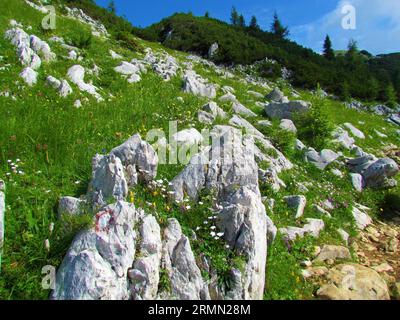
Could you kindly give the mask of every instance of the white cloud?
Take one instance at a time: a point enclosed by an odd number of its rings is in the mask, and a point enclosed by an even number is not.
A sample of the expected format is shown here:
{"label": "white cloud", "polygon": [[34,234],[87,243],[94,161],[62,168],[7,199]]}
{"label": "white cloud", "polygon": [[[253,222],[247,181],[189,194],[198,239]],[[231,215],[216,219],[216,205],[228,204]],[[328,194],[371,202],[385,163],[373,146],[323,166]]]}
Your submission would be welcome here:
{"label": "white cloud", "polygon": [[[400,0],[340,0],[334,10],[318,20],[311,23],[295,27],[291,29],[292,38],[317,51],[321,51],[322,42],[326,34],[329,34],[333,42],[335,49],[346,49],[349,39],[353,38],[358,41],[360,48],[365,49],[375,54],[382,53],[396,52],[400,51]],[[342,7],[349,4],[356,8],[356,30],[346,30],[342,28]]]}

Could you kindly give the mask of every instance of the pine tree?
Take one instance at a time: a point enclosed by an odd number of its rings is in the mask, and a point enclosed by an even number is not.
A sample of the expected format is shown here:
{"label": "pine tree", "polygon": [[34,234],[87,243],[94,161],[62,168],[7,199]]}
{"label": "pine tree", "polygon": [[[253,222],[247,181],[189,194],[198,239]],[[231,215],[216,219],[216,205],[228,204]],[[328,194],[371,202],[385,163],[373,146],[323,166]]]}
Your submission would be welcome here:
{"label": "pine tree", "polygon": [[257,18],[253,15],[251,19],[249,27],[254,30],[259,29],[260,29],[260,26],[258,25]]}
{"label": "pine tree", "polygon": [[272,25],[271,26],[271,32],[281,39],[286,38],[288,35],[289,37],[289,31],[288,27],[283,26],[276,12],[275,12]]}
{"label": "pine tree", "polygon": [[348,47],[346,54],[346,57],[350,60],[354,60],[358,52],[358,46],[357,42],[353,39],[352,38],[349,42]]}
{"label": "pine tree", "polygon": [[246,28],[246,24],[244,16],[241,14],[239,17],[239,22],[238,24],[239,26],[244,28],[245,26]]}
{"label": "pine tree", "polygon": [[323,54],[325,58],[329,60],[333,60],[335,57],[334,51],[333,51],[332,47],[332,43],[330,37],[327,35],[324,42]]}
{"label": "pine tree", "polygon": [[115,14],[116,12],[116,6],[114,1],[110,1],[107,7],[108,11],[110,11],[110,12]]}
{"label": "pine tree", "polygon": [[235,26],[239,25],[239,15],[235,7],[232,7],[231,16],[231,24]]}
{"label": "pine tree", "polygon": [[397,95],[395,90],[392,84],[391,83],[386,87],[385,92],[385,103],[388,107],[393,108],[397,105]]}
{"label": "pine tree", "polygon": [[206,18],[210,18],[210,15],[208,11],[206,11],[205,16]]}

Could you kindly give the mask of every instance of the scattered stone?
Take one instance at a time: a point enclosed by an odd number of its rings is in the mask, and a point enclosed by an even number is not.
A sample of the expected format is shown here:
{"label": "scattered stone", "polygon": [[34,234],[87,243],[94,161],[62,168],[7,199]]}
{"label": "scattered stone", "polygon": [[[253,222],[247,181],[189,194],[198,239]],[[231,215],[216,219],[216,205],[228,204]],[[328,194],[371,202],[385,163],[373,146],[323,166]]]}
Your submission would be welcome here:
{"label": "scattered stone", "polygon": [[297,195],[295,196],[288,196],[284,197],[284,199],[289,207],[293,209],[295,209],[296,213],[295,218],[297,219],[303,216],[305,207],[307,202],[306,197],[301,195]]}
{"label": "scattered stone", "polygon": [[192,70],[187,70],[185,74],[184,79],[183,91],[186,93],[192,93],[192,94],[212,99],[216,97],[216,90],[215,85],[209,83]]}
{"label": "scattered stone", "polygon": [[252,111],[247,108],[237,101],[235,101],[234,103],[233,101],[232,108],[233,112],[239,115],[246,117],[256,117],[257,115]]}
{"label": "scattered stone", "polygon": [[264,95],[258,92],[252,91],[251,90],[247,92],[248,94],[253,96],[254,97],[258,99],[263,99],[264,97]]}
{"label": "scattered stone", "polygon": [[351,150],[353,147],[355,143],[355,142],[354,138],[350,137],[348,132],[345,130],[339,127],[332,133],[332,135],[334,140],[332,141],[339,144],[345,148]]}
{"label": "scattered stone", "polygon": [[322,150],[319,154],[315,149],[311,148],[308,148],[307,152],[305,153],[306,161],[312,164],[316,167],[321,170],[324,170],[328,165],[336,160],[341,156],[330,149],[326,149]]}
{"label": "scattered stone", "polygon": [[229,121],[229,123],[230,125],[239,127],[245,129],[247,134],[254,135],[262,138],[264,135],[259,131],[251,124],[246,120],[238,115],[234,115]]}
{"label": "scattered stone", "polygon": [[328,276],[330,283],[320,288],[317,293],[318,297],[322,299],[333,300],[390,300],[389,291],[386,282],[382,279],[376,271],[366,267],[354,264],[343,264],[338,266],[337,266],[330,270]]}
{"label": "scattered stone", "polygon": [[314,210],[315,211],[320,214],[329,218],[331,218],[332,217],[330,213],[318,205],[314,204],[312,207]]}
{"label": "scattered stone", "polygon": [[342,229],[338,229],[337,231],[345,243],[348,244],[348,243],[350,236],[346,231]]}
{"label": "scattered stone", "polygon": [[213,43],[210,47],[208,53],[208,58],[212,58],[217,54],[219,47],[218,43]]}
{"label": "scattered stone", "polygon": [[338,169],[331,169],[331,173],[336,176],[340,178],[343,178],[344,176],[344,174]]}
{"label": "scattered stone", "polygon": [[230,92],[227,93],[219,98],[218,100],[222,102],[233,102],[231,103],[237,102],[237,99],[235,95]]}
{"label": "scattered stone", "polygon": [[68,71],[67,75],[70,80],[75,84],[77,85],[80,90],[88,93],[94,96],[97,100],[98,102],[103,101],[103,99],[98,92],[97,93],[98,88],[91,84],[87,83],[86,84],[84,80],[85,74],[85,70],[82,66],[78,65],[73,65]]}
{"label": "scattered stone", "polygon": [[342,259],[349,260],[351,259],[351,255],[349,250],[345,247],[341,246],[329,245],[324,245],[320,253],[315,260],[317,262],[323,262],[330,259],[335,260]]}
{"label": "scattered stone", "polygon": [[363,190],[363,186],[364,186],[363,182],[363,178],[360,174],[356,173],[351,173],[350,175],[352,184],[354,188],[357,192],[362,192]]}
{"label": "scattered stone", "polygon": [[271,127],[272,125],[272,123],[268,120],[259,120],[257,123],[258,126],[263,127]]}
{"label": "scattered stone", "polygon": [[279,127],[283,130],[288,131],[293,133],[297,133],[297,129],[295,125],[292,120],[288,119],[282,119],[280,124]]}
{"label": "scattered stone", "polygon": [[32,86],[36,84],[37,82],[37,76],[38,76],[37,72],[30,68],[31,67],[26,67],[20,74],[20,76],[25,82],[27,84],[30,86]]}
{"label": "scattered stone", "polygon": [[383,138],[388,138],[388,136],[387,135],[382,133],[379,131],[375,129],[374,130],[374,131],[378,137]]}
{"label": "scattered stone", "polygon": [[306,147],[304,143],[298,139],[296,139],[295,145],[295,149],[299,151],[302,151],[306,149]]}
{"label": "scattered stone", "polygon": [[289,226],[289,227],[279,229],[280,232],[284,237],[287,241],[294,241],[298,238],[302,238],[306,235],[309,234],[316,238],[319,237],[320,232],[324,229],[325,225],[323,221],[324,220],[314,219],[306,219],[307,223],[302,227],[304,228],[293,227]]}
{"label": "scattered stone", "polygon": [[288,98],[284,96],[283,92],[278,88],[274,88],[272,92],[269,93],[266,97],[267,100],[270,100],[274,102],[283,103],[287,103],[289,102]]}
{"label": "scattered stone", "polygon": [[275,119],[288,119],[293,120],[294,114],[298,114],[308,112],[310,108],[310,103],[303,101],[300,100],[296,101],[292,101],[285,103],[276,103],[278,102],[271,103],[265,107],[265,111],[268,117]]}
{"label": "scattered stone", "polygon": [[376,271],[376,272],[381,273],[393,272],[394,271],[393,267],[388,264],[386,262],[376,266],[371,267]]}
{"label": "scattered stone", "polygon": [[352,123],[345,123],[344,125],[349,131],[350,129],[351,134],[355,137],[359,138],[360,139],[365,139],[365,136],[363,132],[362,132],[351,124]]}
{"label": "scattered stone", "polygon": [[120,60],[124,59],[123,58],[121,55],[110,49],[109,52],[110,56],[111,54],[112,59]]}
{"label": "scattered stone", "polygon": [[58,91],[59,95],[62,97],[66,97],[73,92],[73,91],[71,87],[67,81],[63,79],[61,81],[51,76],[48,76],[46,79],[47,84],[48,84],[53,88]]}
{"label": "scattered stone", "polygon": [[204,139],[202,135],[197,129],[193,128],[189,129],[186,129],[176,133],[171,137],[171,143],[175,143],[178,145],[189,145],[187,146],[193,145],[197,145],[201,143]]}
{"label": "scattered stone", "polygon": [[80,215],[84,212],[85,206],[87,205],[85,200],[78,199],[73,197],[62,197],[59,202],[58,211],[58,215],[60,219],[64,214],[73,216]]}
{"label": "scattered stone", "polygon": [[364,230],[365,228],[373,223],[372,219],[369,216],[363,209],[356,205],[354,207],[353,205],[352,213],[356,223],[356,225],[360,230]]}
{"label": "scattered stone", "polygon": [[211,114],[216,118],[226,119],[227,117],[227,115],[224,110],[223,110],[214,102],[210,102],[208,103],[202,107],[202,110]]}

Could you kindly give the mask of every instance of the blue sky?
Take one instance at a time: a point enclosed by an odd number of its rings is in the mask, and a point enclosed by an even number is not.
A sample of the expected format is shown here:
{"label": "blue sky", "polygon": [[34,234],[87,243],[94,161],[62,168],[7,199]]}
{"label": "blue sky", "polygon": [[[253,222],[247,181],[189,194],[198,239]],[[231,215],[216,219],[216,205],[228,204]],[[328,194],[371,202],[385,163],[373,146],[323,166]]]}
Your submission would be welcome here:
{"label": "blue sky", "polygon": [[[290,38],[305,46],[320,52],[323,40],[327,33],[331,36],[335,49],[345,49],[349,40],[353,38],[358,41],[360,48],[365,49],[374,54],[400,51],[400,0],[281,0],[147,0],[143,1],[131,0],[115,0],[118,15],[123,15],[136,26],[147,26],[160,20],[176,12],[192,12],[196,15],[203,15],[207,10],[212,17],[229,22],[231,7],[235,6],[239,12],[243,14],[248,22],[253,14],[258,18],[259,23],[263,29],[269,29],[274,11],[277,11],[281,19],[291,30]],[[342,28],[342,20],[344,16],[341,9],[347,5],[352,5],[356,11],[356,30],[346,30]],[[109,0],[95,0],[99,5],[106,6]]]}

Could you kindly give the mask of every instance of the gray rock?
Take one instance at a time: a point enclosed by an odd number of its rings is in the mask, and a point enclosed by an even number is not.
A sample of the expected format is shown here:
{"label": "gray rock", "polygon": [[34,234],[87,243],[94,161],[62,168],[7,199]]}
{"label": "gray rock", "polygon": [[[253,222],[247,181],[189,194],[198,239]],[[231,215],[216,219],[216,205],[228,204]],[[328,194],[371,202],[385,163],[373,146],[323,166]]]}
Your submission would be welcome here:
{"label": "gray rock", "polygon": [[182,232],[179,222],[175,219],[169,219],[167,228],[164,230],[162,254],[163,266],[166,270],[171,284],[171,292],[169,295],[169,299],[186,300],[209,300],[209,293],[206,283],[202,280],[201,272],[196,263],[194,255],[191,248],[189,240]]}
{"label": "gray rock", "polygon": [[239,115],[246,117],[256,117],[257,115],[252,111],[247,108],[237,101],[235,101],[234,103],[233,101],[232,108],[233,112]]}
{"label": "gray rock", "polygon": [[171,143],[175,143],[178,145],[197,145],[201,143],[204,139],[202,135],[197,129],[193,128],[189,129],[186,129],[178,132],[174,134],[171,138]]}
{"label": "gray rock", "polygon": [[304,101],[299,100],[295,101],[291,101],[286,103],[279,103],[277,102],[271,103],[265,107],[265,111],[268,117],[275,119],[288,119],[293,120],[295,114],[305,113],[309,111],[310,107],[310,104]]}
{"label": "gray rock", "polygon": [[383,158],[371,164],[362,174],[364,178],[366,186],[370,187],[383,188],[388,188],[397,186],[397,181],[392,178],[398,174],[399,170],[397,163],[393,160],[389,158]]}
{"label": "gray rock", "polygon": [[363,182],[363,178],[360,174],[356,173],[351,173],[350,175],[352,184],[354,188],[357,192],[362,192],[363,190],[364,183]]}
{"label": "gray rock", "polygon": [[254,97],[259,99],[263,99],[264,97],[264,95],[258,92],[252,91],[251,90],[247,92],[248,94],[253,96]]}
{"label": "gray rock", "polygon": [[229,92],[219,98],[218,100],[222,102],[237,102],[237,98],[236,97],[233,93]]}
{"label": "gray rock", "polygon": [[270,244],[271,246],[274,241],[276,237],[278,230],[274,223],[269,216],[266,216],[267,232],[267,241],[268,247]]}
{"label": "gray rock", "polygon": [[223,203],[227,204],[219,214],[220,222],[220,229],[225,233],[224,237],[228,244],[237,252],[246,256],[247,263],[244,271],[241,275],[241,288],[236,288],[237,296],[245,300],[261,300],[263,297],[265,278],[265,273],[267,245],[267,222],[265,208],[261,201],[261,197],[259,192],[254,192],[252,188],[242,187],[240,189],[224,199]]}
{"label": "gray rock", "polygon": [[318,205],[314,204],[312,207],[314,210],[315,211],[320,214],[329,218],[331,218],[332,217],[330,213],[326,210]]}
{"label": "gray rock", "polygon": [[198,111],[198,120],[200,123],[207,124],[211,124],[215,121],[215,117],[210,113],[200,110],[202,111]]}
{"label": "gray rock", "polygon": [[274,102],[283,103],[287,103],[288,101],[288,100],[284,95],[282,91],[278,88],[274,88],[266,97],[267,100],[270,100]]}
{"label": "gray rock", "polygon": [[158,156],[152,145],[141,139],[140,135],[136,134],[121,145],[111,150],[110,155],[112,154],[121,159],[124,166],[128,172],[128,182],[130,186],[135,184],[135,175],[137,171],[139,180],[146,182],[153,180],[157,176]]}
{"label": "gray rock", "polygon": [[60,219],[64,214],[75,216],[73,215],[79,215],[83,213],[86,205],[86,201],[84,200],[72,197],[61,197],[59,202],[58,211],[58,215]]}
{"label": "gray rock", "polygon": [[348,132],[345,130],[341,128],[337,128],[332,134],[334,140],[332,141],[339,144],[345,148],[350,150],[351,149],[352,149],[355,143],[355,142],[354,138],[350,137]]}
{"label": "gray rock", "polygon": [[192,70],[188,70],[185,74],[184,79],[183,91],[187,93],[191,93],[202,97],[206,97],[212,99],[216,97],[216,90],[215,85],[209,83]]}
{"label": "gray rock", "polygon": [[320,232],[324,229],[325,225],[323,221],[324,220],[314,219],[306,219],[307,223],[302,228],[296,227],[288,227],[279,229],[280,232],[284,237],[287,241],[294,241],[299,238],[303,238],[304,236],[308,234],[313,236],[314,237],[319,237]]}
{"label": "gray rock", "polygon": [[362,132],[353,125],[350,123],[345,123],[344,125],[349,131],[350,129],[351,134],[355,137],[359,138],[360,139],[365,139],[365,136],[363,132]]}
{"label": "gray rock", "polygon": [[344,259],[349,260],[351,259],[351,255],[349,249],[345,247],[341,246],[329,245],[324,245],[320,253],[314,261],[323,262],[327,260],[331,260]]}
{"label": "gray rock", "polygon": [[303,142],[298,139],[296,139],[295,145],[295,149],[299,151],[302,151],[306,149],[306,147]]}
{"label": "gray rock", "polygon": [[264,135],[259,131],[250,123],[246,120],[238,115],[233,115],[233,116],[229,121],[229,123],[230,125],[245,129],[246,133],[252,135],[254,135],[260,137],[264,137]]}
{"label": "gray rock", "polygon": [[263,127],[271,127],[272,125],[271,121],[267,120],[259,120],[257,123],[258,126]]}
{"label": "gray rock", "polygon": [[81,91],[86,92],[92,95],[99,101],[103,101],[103,99],[99,93],[97,92],[98,88],[91,84],[84,81],[85,74],[85,70],[82,66],[78,65],[73,65],[68,71],[67,75],[71,82],[77,85],[80,90]]}
{"label": "gray rock", "polygon": [[224,110],[219,107],[216,102],[210,102],[208,103],[202,107],[202,110],[211,114],[216,118],[221,117],[219,118],[226,119],[227,117],[227,115]]}
{"label": "gray rock", "polygon": [[139,254],[134,262],[133,268],[129,271],[128,275],[131,281],[131,288],[132,298],[135,300],[155,300],[157,297],[159,281],[160,264],[162,253],[162,245],[160,228],[154,216],[149,215],[143,218],[140,228],[141,245],[139,250]]}
{"label": "gray rock", "polygon": [[61,81],[51,76],[48,76],[46,79],[46,83],[59,92],[59,94],[61,97],[65,97],[72,93],[73,91],[71,87],[67,81],[65,80],[61,80]]}
{"label": "gray rock", "polygon": [[32,86],[36,84],[37,82],[37,76],[38,76],[37,72],[30,68],[31,67],[26,67],[20,74],[20,76],[25,82],[27,84],[30,86]]}
{"label": "gray rock", "polygon": [[363,230],[368,226],[373,223],[373,221],[370,217],[365,211],[363,207],[358,206],[354,205],[352,210],[352,214],[354,218],[356,225],[359,228],[357,229]]}
{"label": "gray rock", "polygon": [[350,236],[346,231],[342,229],[338,229],[337,231],[345,243],[348,244],[348,243]]}
{"label": "gray rock", "polygon": [[217,54],[219,47],[218,43],[213,43],[210,47],[208,53],[208,58],[212,58]]}
{"label": "gray rock", "polygon": [[313,148],[309,148],[305,155],[307,162],[309,162],[321,170],[324,170],[328,165],[336,160],[340,157],[340,155],[329,149],[325,149],[320,152],[320,153],[316,152]]}
{"label": "gray rock", "polygon": [[307,203],[306,197],[301,195],[297,195],[293,196],[288,196],[284,197],[285,202],[286,202],[289,207],[295,210],[296,214],[295,213],[295,218],[297,219],[303,216],[305,207]]}
{"label": "gray rock", "polygon": [[134,228],[137,221],[138,212],[133,205],[123,202],[119,202],[106,207],[95,216],[95,226],[88,230],[83,231],[76,236],[57,272],[55,289],[51,294],[51,299],[58,300],[127,300],[130,296],[128,289],[128,270],[132,265],[135,255],[135,235]]}
{"label": "gray rock", "polygon": [[56,59],[56,54],[52,52],[50,47],[47,42],[44,41],[34,35],[30,35],[30,47],[47,62],[48,62],[52,61]]}
{"label": "gray rock", "polygon": [[295,125],[292,120],[288,119],[282,119],[280,124],[280,128],[283,130],[288,131],[293,133],[297,133],[297,129]]}
{"label": "gray rock", "polygon": [[88,194],[93,204],[94,208],[101,207],[105,205],[108,199],[112,198],[116,200],[124,200],[128,193],[128,184],[125,177],[124,168],[120,159],[113,154],[108,155],[110,156],[96,155],[92,161],[92,179],[89,187]]}

